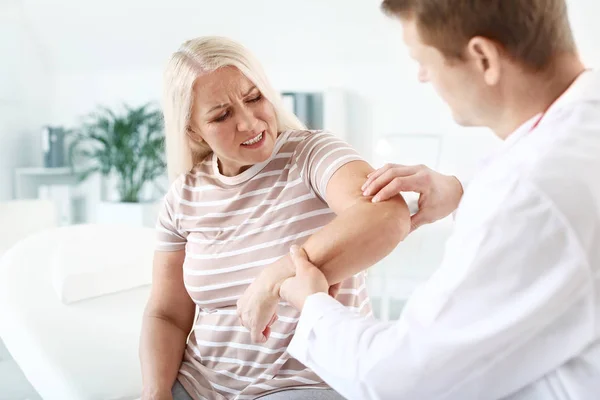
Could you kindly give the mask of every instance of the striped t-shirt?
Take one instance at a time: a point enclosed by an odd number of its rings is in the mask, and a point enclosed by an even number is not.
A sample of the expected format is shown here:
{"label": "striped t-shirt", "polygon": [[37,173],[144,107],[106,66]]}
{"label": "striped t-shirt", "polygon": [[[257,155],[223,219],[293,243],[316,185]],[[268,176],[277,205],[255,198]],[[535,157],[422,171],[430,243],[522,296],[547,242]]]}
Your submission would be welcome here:
{"label": "striped t-shirt", "polygon": [[[264,394],[288,388],[327,388],[322,380],[286,352],[299,318],[299,312],[282,301],[277,308],[278,320],[273,324],[269,340],[263,344],[252,343],[250,334],[240,323],[236,313],[236,302],[263,268],[288,253],[292,244],[303,244],[307,238],[332,220],[335,215],[326,204],[326,189],[329,179],[342,165],[362,159],[351,147],[331,134],[320,131],[287,131],[279,135],[272,156],[265,162],[254,165],[237,176],[227,177],[220,174],[215,155],[211,156],[175,181],[167,194],[157,224],[158,238],[157,251],[172,251],[185,249],[184,282],[186,289],[198,308],[198,315],[188,342],[178,379],[194,399],[251,399]],[[364,315],[371,312],[363,273],[361,273],[343,282],[338,301]]]}

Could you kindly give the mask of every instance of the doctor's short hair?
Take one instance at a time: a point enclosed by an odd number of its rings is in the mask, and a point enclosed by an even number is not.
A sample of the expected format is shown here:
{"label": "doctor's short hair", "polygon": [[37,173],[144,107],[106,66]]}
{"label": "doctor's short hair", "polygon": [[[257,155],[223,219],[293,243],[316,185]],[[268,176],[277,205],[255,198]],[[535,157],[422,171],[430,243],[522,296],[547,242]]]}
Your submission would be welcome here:
{"label": "doctor's short hair", "polygon": [[498,43],[504,48],[508,55],[528,69],[536,71],[545,70],[556,56],[575,53],[577,51],[568,17],[566,0],[384,0],[381,5],[383,12],[390,16],[408,20],[414,19],[421,37],[425,43],[439,49],[448,60],[463,60],[465,49],[470,39],[477,36],[485,37]]}

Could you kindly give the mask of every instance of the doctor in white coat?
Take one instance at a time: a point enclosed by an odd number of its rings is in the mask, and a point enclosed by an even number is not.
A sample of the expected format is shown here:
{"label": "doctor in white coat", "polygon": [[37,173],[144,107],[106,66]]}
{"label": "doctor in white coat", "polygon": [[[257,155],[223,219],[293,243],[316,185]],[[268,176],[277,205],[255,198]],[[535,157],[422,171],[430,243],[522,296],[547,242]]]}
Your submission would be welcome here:
{"label": "doctor in white coat", "polygon": [[463,190],[457,180],[422,167],[388,166],[370,176],[364,188],[367,196],[375,195],[374,201],[382,201],[403,191],[421,192],[420,211],[413,217],[413,228],[446,216],[456,208],[455,229],[447,244],[444,260],[435,274],[412,294],[399,321],[383,322],[356,315],[327,294],[329,284],[300,248],[292,250],[297,275],[284,282],[279,294],[303,312],[288,351],[348,399],[426,400],[431,399],[600,399],[600,73],[586,70],[577,55],[564,0],[386,0],[382,8],[403,24],[405,45],[420,67],[419,80],[431,83],[452,110],[458,124],[490,127],[505,143]]}

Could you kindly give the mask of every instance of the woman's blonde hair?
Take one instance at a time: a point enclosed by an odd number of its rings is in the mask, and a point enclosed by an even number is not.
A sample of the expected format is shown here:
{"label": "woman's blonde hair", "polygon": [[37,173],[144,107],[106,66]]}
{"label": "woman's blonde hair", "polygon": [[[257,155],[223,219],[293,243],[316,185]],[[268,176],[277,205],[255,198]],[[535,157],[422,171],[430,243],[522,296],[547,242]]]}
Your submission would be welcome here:
{"label": "woman's blonde hair", "polygon": [[197,142],[190,137],[191,116],[194,98],[193,91],[194,83],[199,76],[226,66],[232,66],[236,68],[250,80],[273,106],[276,114],[278,132],[292,129],[301,130],[306,128],[295,115],[284,107],[280,94],[273,89],[266,76],[260,63],[247,49],[237,42],[223,37],[210,36],[196,38],[185,42],[171,57],[166,68],[164,79],[163,108],[165,127],[168,174],[170,182],[181,174],[186,172],[213,152],[205,142]]}

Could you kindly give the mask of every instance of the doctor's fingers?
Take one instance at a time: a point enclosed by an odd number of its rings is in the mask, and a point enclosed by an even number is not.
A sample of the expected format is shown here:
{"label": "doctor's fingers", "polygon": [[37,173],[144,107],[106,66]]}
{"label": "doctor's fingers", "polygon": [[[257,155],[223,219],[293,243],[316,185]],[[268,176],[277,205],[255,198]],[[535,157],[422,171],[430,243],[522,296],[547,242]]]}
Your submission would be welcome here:
{"label": "doctor's fingers", "polygon": [[404,177],[400,177],[391,175],[387,176],[385,174],[372,184],[373,189],[371,194],[374,194],[372,202],[379,202],[387,200],[402,192],[414,192],[422,194],[429,188],[424,184],[425,180],[425,175],[421,173],[416,174]]}
{"label": "doctor's fingers", "polygon": [[424,167],[419,165],[417,166],[409,166],[390,164],[387,165],[378,170],[373,172],[369,177],[363,186],[363,195],[368,196],[374,194],[393,179],[397,177],[407,177],[420,172]]}
{"label": "doctor's fingers", "polygon": [[291,258],[296,270],[296,276],[299,273],[311,268],[316,268],[310,261],[306,252],[302,247],[296,245],[292,245],[290,249],[290,254]]}
{"label": "doctor's fingers", "polygon": [[390,169],[394,168],[405,167],[404,165],[388,163],[382,167],[374,171],[367,175],[367,179],[361,188],[361,190],[365,191],[365,190],[370,184],[372,182],[384,173]]}

